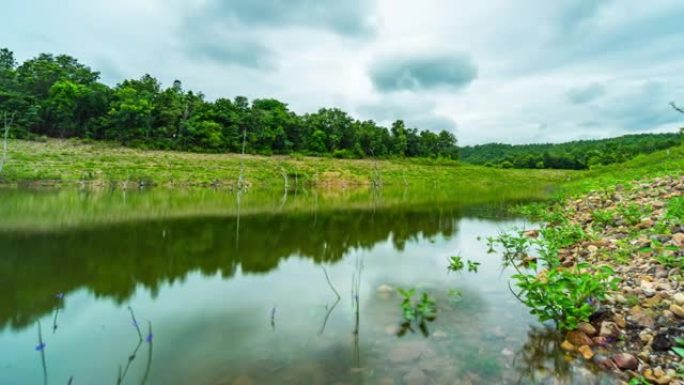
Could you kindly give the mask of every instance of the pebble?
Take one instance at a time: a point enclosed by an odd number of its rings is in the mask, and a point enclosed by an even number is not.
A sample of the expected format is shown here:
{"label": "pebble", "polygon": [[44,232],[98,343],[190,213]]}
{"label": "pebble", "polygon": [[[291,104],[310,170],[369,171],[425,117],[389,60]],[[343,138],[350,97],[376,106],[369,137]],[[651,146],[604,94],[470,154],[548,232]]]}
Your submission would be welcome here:
{"label": "pebble", "polygon": [[597,334],[597,331],[595,327],[589,323],[584,322],[579,324],[577,330],[587,335],[588,336],[593,336]]}
{"label": "pebble", "polygon": [[560,346],[563,350],[571,352],[571,351],[575,351],[576,347],[573,344],[566,340],[564,340],[561,344]]}
{"label": "pebble", "polygon": [[589,345],[589,346],[593,345],[593,341],[584,332],[578,330],[567,332],[566,338],[570,343],[576,346]]}
{"label": "pebble", "polygon": [[594,354],[590,346],[586,345],[585,345],[578,347],[578,352],[582,355],[585,360],[590,360],[594,355]]}
{"label": "pebble", "polygon": [[684,309],[683,307],[676,304],[672,304],[671,306],[670,304],[669,310],[678,317],[680,318],[684,318]]}
{"label": "pebble", "polygon": [[683,306],[684,304],[684,293],[678,292],[672,298],[677,305]]}
{"label": "pebble", "polygon": [[430,382],[429,378],[422,369],[414,368],[404,375],[403,380],[404,385],[426,385]]}
{"label": "pebble", "polygon": [[603,337],[615,337],[619,336],[620,332],[620,330],[616,323],[612,322],[604,321],[601,324],[599,335]]}
{"label": "pebble", "polygon": [[638,367],[638,360],[632,355],[628,353],[617,353],[611,357],[616,366],[621,369],[626,370],[636,370]]}

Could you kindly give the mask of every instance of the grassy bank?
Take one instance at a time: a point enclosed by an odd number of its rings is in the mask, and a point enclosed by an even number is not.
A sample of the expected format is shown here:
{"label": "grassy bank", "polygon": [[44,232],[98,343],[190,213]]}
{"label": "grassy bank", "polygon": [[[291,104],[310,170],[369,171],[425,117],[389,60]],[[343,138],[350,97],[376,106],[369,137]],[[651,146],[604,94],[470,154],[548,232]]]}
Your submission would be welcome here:
{"label": "grassy bank", "polygon": [[503,188],[517,184],[532,184],[536,186],[551,186],[573,178],[578,173],[561,170],[505,170],[466,165],[451,161],[423,159],[371,160],[355,160],[293,156],[275,156],[269,157],[229,154],[206,154],[137,150],[106,143],[85,143],[76,141],[51,139],[44,143],[25,141],[10,141],[7,163],[1,177],[3,184],[15,185],[20,184],[76,185],[85,183],[94,186],[120,185],[124,183],[154,185],[174,187],[183,186],[234,186],[238,180],[242,162],[244,162],[244,178],[250,184],[257,187],[282,187],[285,183],[285,175],[290,186],[294,184],[325,187],[368,186],[372,180],[378,180],[382,185],[399,186],[442,186],[471,187],[475,189]]}

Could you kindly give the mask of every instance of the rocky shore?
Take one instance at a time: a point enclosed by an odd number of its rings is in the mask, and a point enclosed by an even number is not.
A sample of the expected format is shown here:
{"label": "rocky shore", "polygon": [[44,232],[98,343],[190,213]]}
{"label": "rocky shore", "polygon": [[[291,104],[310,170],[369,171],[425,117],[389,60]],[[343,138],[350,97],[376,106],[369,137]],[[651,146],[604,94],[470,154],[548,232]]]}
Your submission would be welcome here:
{"label": "rocky shore", "polygon": [[[620,281],[618,290],[611,290],[606,299],[596,306],[597,310],[587,322],[579,324],[578,328],[567,333],[561,346],[568,354],[581,356],[604,370],[613,371],[630,384],[684,384],[684,358],[675,352],[684,334],[684,224],[674,206],[677,200],[684,192],[684,177],[666,177],[625,187],[621,186],[591,193],[580,199],[567,201],[561,210],[562,214],[573,223],[581,226],[587,236],[585,240],[558,251],[564,267],[587,261],[593,265],[608,264],[613,268]],[[528,236],[535,236],[533,231]]]}

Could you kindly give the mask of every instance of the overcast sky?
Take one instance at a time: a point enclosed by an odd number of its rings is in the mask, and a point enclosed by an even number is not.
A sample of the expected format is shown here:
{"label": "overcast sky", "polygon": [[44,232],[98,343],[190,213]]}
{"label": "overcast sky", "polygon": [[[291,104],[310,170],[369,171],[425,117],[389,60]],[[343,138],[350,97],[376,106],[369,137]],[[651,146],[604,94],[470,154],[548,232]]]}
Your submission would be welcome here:
{"label": "overcast sky", "polygon": [[448,129],[456,134],[461,145],[495,141],[517,143],[606,137],[630,133],[674,131],[684,122],[667,104],[672,100],[684,103],[684,0],[560,0],[556,1],[512,0],[455,1],[444,0],[3,0],[0,27],[0,45],[12,49],[21,61],[43,52],[69,54],[101,72],[103,81],[112,86],[123,79],[150,73],[167,85],[180,78],[185,88],[203,91],[209,99],[242,95],[252,98],[273,97],[283,101],[299,114],[323,107],[340,107],[356,117],[386,123],[403,118],[409,126],[433,130]]}

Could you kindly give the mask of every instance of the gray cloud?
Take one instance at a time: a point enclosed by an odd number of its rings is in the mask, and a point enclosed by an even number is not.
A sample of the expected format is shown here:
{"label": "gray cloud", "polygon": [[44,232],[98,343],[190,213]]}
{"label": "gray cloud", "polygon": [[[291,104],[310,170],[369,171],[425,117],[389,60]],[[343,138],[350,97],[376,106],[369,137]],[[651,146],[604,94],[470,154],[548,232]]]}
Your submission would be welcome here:
{"label": "gray cloud", "polygon": [[565,93],[569,101],[574,104],[582,104],[590,102],[599,98],[604,95],[606,91],[604,86],[595,82],[584,87],[571,88]]}
{"label": "gray cloud", "polygon": [[211,0],[200,8],[192,10],[183,22],[180,35],[183,36],[183,43],[188,54],[195,55],[222,64],[237,65],[257,69],[269,69],[274,67],[277,60],[274,47],[264,44],[266,32],[287,28],[302,28],[326,31],[342,36],[354,38],[371,36],[373,29],[373,23],[369,15],[372,15],[373,2],[358,0],[345,1],[325,0],[236,0],[227,1]]}
{"label": "gray cloud", "polygon": [[478,69],[469,56],[462,54],[445,54],[443,55],[409,56],[385,57],[375,62],[370,69],[370,77],[376,88],[381,91],[415,90],[442,89],[460,89],[465,87],[473,81],[478,75]]}
{"label": "gray cloud", "polygon": [[213,0],[195,16],[205,22],[247,26],[248,28],[265,27],[301,26],[327,30],[340,34],[353,36],[366,34],[372,32],[373,26],[371,18],[373,5],[373,1],[351,0],[344,1],[330,0],[235,0],[227,1]]}

